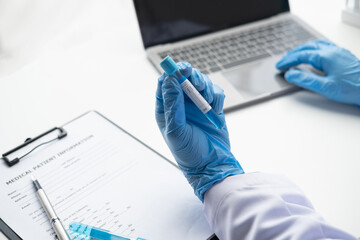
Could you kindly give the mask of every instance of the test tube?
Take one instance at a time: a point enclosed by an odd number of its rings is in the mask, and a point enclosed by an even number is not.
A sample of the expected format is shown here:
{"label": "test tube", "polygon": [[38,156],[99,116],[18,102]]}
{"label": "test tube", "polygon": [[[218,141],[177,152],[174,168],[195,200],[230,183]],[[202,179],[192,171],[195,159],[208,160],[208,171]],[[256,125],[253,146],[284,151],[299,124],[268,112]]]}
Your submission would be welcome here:
{"label": "test tube", "polygon": [[193,102],[202,112],[213,125],[218,129],[222,129],[224,126],[224,122],[216,112],[212,108],[210,105],[196,89],[188,79],[181,73],[177,64],[173,60],[170,56],[165,57],[160,64],[163,69],[169,76],[173,76],[179,83],[186,94]]}

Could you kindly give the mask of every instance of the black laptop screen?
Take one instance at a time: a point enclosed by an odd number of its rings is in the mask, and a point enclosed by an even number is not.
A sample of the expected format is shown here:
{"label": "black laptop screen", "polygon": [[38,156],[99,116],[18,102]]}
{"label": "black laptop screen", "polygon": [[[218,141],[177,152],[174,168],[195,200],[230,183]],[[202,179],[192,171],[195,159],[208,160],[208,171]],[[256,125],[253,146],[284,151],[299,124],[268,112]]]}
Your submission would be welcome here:
{"label": "black laptop screen", "polygon": [[134,0],[134,3],[140,27],[142,37],[145,48],[159,44],[178,41],[191,37],[220,30],[269,17],[284,12],[289,11],[289,7],[288,0],[175,0]]}

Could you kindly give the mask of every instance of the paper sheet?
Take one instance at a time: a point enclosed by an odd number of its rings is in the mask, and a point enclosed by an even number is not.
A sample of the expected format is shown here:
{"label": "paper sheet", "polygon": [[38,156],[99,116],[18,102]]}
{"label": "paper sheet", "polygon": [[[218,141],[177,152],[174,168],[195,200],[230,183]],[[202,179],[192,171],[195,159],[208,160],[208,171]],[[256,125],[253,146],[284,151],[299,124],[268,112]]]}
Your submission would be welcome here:
{"label": "paper sheet", "polygon": [[95,112],[91,112],[63,126],[69,135],[61,140],[38,149],[11,168],[7,167],[4,162],[0,162],[0,217],[24,239],[55,239],[55,234],[35,194],[30,175],[35,175],[46,192],[60,218],[67,229],[72,221],[76,221],[110,230],[120,235],[153,239],[205,239],[212,234],[202,212],[202,204],[195,196],[191,188],[179,170],[154,152],[137,141]]}

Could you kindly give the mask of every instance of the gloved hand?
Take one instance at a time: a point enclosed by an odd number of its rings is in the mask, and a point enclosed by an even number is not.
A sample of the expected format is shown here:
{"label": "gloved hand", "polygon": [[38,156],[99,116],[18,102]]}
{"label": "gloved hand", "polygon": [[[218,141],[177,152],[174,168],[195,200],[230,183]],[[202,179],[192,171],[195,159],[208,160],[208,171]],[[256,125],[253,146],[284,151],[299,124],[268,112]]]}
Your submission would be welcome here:
{"label": "gloved hand", "polygon": [[[196,195],[203,201],[204,193],[216,183],[231,175],[235,175],[244,173],[240,165],[230,151],[229,137],[226,125],[223,129],[219,130],[214,127],[204,115],[186,95],[184,95],[180,85],[175,78],[164,73],[158,80],[158,86],[156,94],[156,119],[160,130],[165,140],[183,173],[193,188]],[[193,85],[203,96],[217,113],[224,119],[224,115],[222,111],[225,96],[223,90],[211,82],[207,76],[192,68],[190,64],[186,63],[179,63],[181,73],[188,78]]]}
{"label": "gloved hand", "polygon": [[[330,99],[341,102],[360,105],[360,60],[353,55],[349,51],[339,47],[328,41],[324,40],[314,40],[299,46],[285,55],[276,65],[278,69],[283,71],[288,70],[285,75],[285,77],[289,82],[318,93]],[[315,68],[325,73],[325,76],[320,76],[316,74],[295,69],[288,69],[303,63],[306,64],[310,64]]]}

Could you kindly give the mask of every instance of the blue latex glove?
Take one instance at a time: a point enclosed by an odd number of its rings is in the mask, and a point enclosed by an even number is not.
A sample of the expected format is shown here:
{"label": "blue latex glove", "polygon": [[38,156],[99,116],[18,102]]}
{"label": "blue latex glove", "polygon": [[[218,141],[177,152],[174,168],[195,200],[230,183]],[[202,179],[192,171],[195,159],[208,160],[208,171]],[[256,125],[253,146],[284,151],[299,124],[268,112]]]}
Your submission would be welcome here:
{"label": "blue latex glove", "polygon": [[[286,54],[277,64],[278,69],[283,71],[288,70],[285,75],[285,77],[289,82],[318,93],[330,99],[341,102],[360,105],[360,60],[353,55],[349,51],[339,47],[328,41],[324,40],[316,40],[301,45]],[[300,64],[310,64],[315,68],[325,73],[325,76],[320,76],[316,74],[295,69],[287,70],[290,68]]]}
{"label": "blue latex glove", "polygon": [[[220,130],[216,129],[203,114],[187,96],[183,94],[181,87],[176,79],[164,73],[158,80],[158,86],[156,94],[156,119],[160,130],[165,140],[183,173],[193,188],[196,195],[203,201],[204,193],[216,183],[231,175],[235,175],[244,173],[240,165],[230,151],[229,137],[226,125]],[[225,96],[223,90],[211,82],[207,76],[192,68],[190,64],[186,63],[179,63],[181,73],[188,78],[195,88],[199,91],[212,107],[216,113],[220,113],[224,121],[224,115],[222,111]]]}

